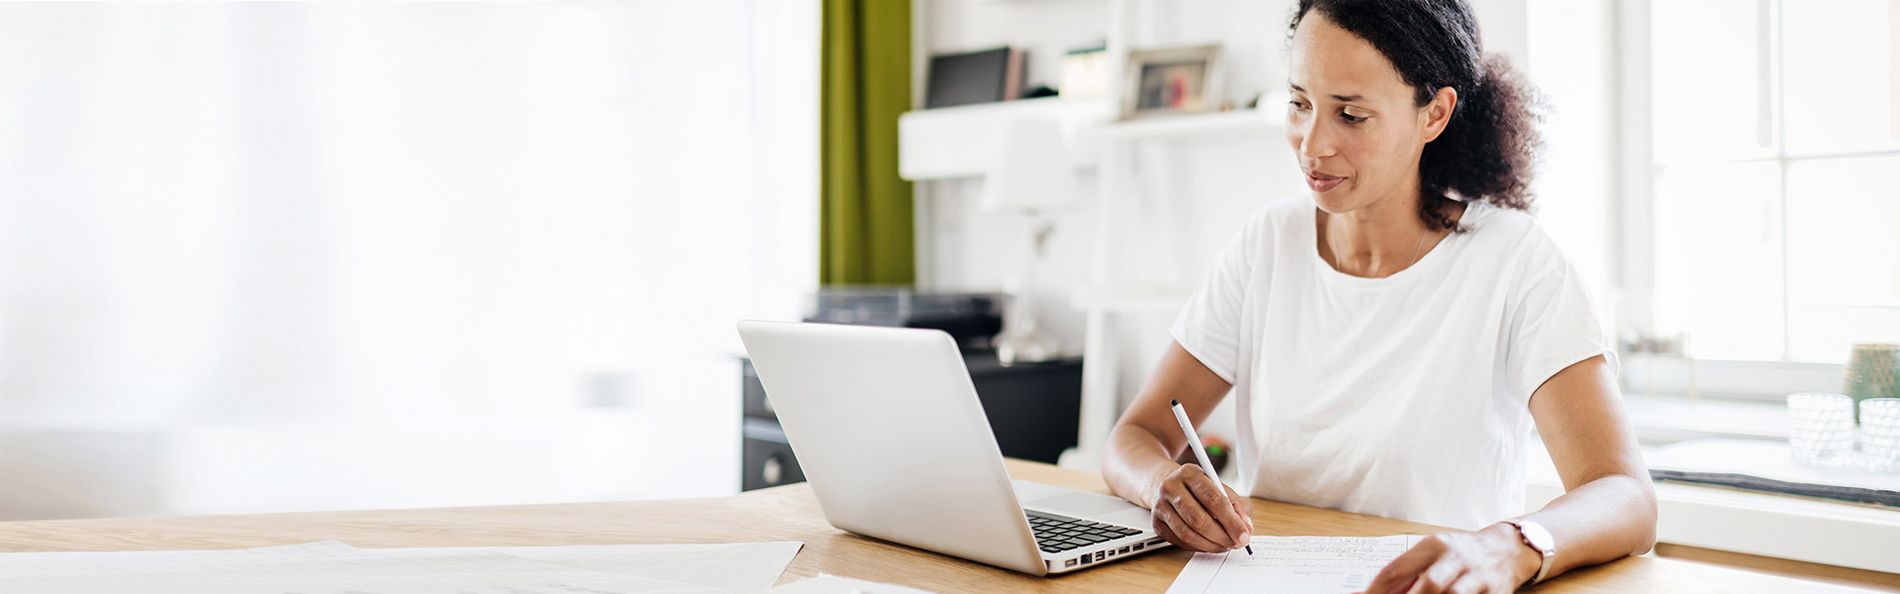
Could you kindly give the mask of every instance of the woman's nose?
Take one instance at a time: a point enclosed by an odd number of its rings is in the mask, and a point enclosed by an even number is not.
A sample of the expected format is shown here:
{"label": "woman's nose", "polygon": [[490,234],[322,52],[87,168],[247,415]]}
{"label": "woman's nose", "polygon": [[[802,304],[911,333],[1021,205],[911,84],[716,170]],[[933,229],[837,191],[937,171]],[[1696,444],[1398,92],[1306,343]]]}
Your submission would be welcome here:
{"label": "woman's nose", "polygon": [[1299,150],[1302,157],[1313,158],[1328,157],[1333,155],[1334,149],[1331,137],[1331,132],[1323,123],[1321,118],[1308,118],[1303,127],[1298,132],[1301,136]]}

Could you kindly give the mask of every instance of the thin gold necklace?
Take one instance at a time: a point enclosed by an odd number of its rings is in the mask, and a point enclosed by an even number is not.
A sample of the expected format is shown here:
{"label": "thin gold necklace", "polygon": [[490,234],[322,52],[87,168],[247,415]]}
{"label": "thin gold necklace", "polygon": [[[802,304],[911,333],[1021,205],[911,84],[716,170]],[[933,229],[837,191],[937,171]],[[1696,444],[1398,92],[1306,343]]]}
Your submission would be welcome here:
{"label": "thin gold necklace", "polygon": [[[1420,233],[1419,239],[1415,248],[1413,259],[1404,267],[1385,276],[1390,276],[1409,268],[1417,263],[1422,256],[1422,248],[1424,240],[1431,234],[1427,231]],[[1332,240],[1333,234],[1329,231],[1326,238],[1332,257],[1329,263],[1334,269],[1343,273],[1345,272],[1338,263],[1338,251]],[[1383,277],[1369,277],[1372,278],[1385,278]]]}

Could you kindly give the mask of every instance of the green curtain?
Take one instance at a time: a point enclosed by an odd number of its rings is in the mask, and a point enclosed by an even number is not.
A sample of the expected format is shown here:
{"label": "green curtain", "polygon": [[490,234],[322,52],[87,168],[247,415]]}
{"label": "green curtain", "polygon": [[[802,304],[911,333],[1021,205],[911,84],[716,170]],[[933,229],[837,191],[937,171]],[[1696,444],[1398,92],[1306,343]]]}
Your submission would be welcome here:
{"label": "green curtain", "polygon": [[823,0],[821,79],[821,177],[820,284],[911,284],[915,280],[912,185],[897,176],[897,119],[911,107],[911,0]]}

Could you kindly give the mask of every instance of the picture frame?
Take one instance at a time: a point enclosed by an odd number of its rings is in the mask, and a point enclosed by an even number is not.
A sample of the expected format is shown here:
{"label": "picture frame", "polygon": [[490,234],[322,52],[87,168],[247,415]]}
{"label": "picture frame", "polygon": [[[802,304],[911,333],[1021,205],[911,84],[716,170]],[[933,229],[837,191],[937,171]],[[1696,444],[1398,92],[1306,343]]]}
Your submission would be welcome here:
{"label": "picture frame", "polygon": [[1218,44],[1130,50],[1123,77],[1120,116],[1124,120],[1213,112],[1221,108],[1224,86],[1221,49]]}

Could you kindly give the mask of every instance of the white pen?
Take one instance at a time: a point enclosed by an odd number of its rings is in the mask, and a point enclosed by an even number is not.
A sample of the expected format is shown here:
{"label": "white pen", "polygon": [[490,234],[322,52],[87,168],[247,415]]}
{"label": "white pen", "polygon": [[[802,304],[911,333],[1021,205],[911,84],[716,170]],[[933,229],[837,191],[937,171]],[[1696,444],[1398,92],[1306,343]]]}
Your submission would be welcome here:
{"label": "white pen", "polygon": [[[1226,500],[1225,487],[1216,473],[1208,457],[1204,446],[1183,408],[1178,400],[1171,400],[1171,408],[1183,432],[1187,438],[1189,448],[1195,453],[1196,459],[1200,467],[1222,492],[1222,497]],[[1251,557],[1253,552],[1250,544],[1244,546]],[[1230,507],[1232,502],[1227,502]]]}

